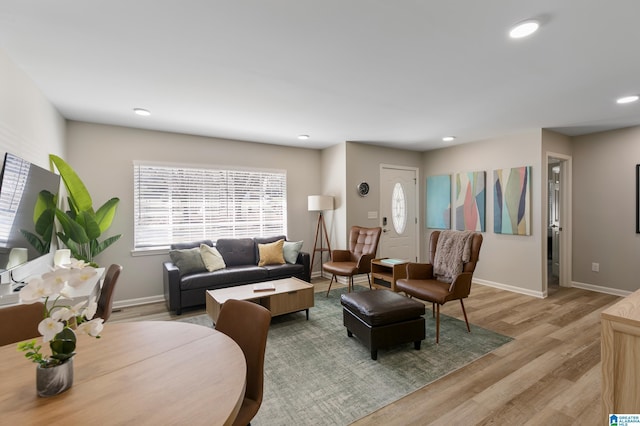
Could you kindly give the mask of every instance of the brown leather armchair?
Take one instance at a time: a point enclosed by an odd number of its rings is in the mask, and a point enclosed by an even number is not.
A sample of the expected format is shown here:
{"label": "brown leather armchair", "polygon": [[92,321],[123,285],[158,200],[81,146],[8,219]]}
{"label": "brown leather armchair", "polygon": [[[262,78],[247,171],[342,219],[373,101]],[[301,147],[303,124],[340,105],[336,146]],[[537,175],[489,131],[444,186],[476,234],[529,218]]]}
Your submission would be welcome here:
{"label": "brown leather armchair", "polygon": [[[407,277],[396,281],[396,290],[404,292],[408,295],[432,303],[434,315],[436,319],[436,343],[439,343],[440,313],[440,306],[451,300],[460,300],[460,302],[468,331],[471,332],[464,306],[463,299],[469,297],[473,273],[479,258],[479,254],[483,239],[481,233],[471,233],[470,250],[469,260],[463,263],[461,272],[451,277],[451,282],[444,281],[434,275],[434,266],[437,261],[436,257],[441,231],[435,231],[430,235],[429,254],[429,263],[410,263],[406,265]],[[454,233],[459,231],[445,231]]]}
{"label": "brown leather armchair", "polygon": [[368,228],[357,226],[353,226],[350,231],[349,240],[349,250],[333,250],[331,260],[323,264],[322,269],[332,274],[331,282],[327,291],[328,296],[333,280],[338,276],[344,276],[348,277],[348,291],[350,292],[353,287],[353,275],[366,274],[371,287],[369,274],[371,270],[371,261],[375,256],[382,229],[380,227],[372,228]]}

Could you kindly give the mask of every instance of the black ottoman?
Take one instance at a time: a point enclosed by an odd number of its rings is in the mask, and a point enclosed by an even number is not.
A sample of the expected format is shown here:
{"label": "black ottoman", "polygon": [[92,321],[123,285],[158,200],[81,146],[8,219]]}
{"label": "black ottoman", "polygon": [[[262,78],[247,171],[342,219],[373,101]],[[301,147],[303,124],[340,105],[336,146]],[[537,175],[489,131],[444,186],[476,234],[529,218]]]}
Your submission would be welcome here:
{"label": "black ottoman", "polygon": [[425,312],[425,305],[389,290],[370,290],[361,292],[344,294],[340,297],[343,308],[343,322],[349,337],[355,334],[371,352],[371,359],[377,360],[377,349],[404,343],[414,342],[415,350],[420,350],[421,340],[425,339],[425,321],[422,316]]}

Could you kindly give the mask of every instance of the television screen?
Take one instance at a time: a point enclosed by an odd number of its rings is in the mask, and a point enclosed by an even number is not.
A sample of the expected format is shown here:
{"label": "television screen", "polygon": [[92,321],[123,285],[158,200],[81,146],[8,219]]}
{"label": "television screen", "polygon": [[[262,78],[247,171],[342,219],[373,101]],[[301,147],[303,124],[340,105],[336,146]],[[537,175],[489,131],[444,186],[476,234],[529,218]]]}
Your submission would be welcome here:
{"label": "television screen", "polygon": [[10,153],[6,153],[0,178],[0,272],[14,268],[48,253],[50,249],[50,243],[53,236],[54,212],[53,207],[56,203],[60,185],[60,176]]}

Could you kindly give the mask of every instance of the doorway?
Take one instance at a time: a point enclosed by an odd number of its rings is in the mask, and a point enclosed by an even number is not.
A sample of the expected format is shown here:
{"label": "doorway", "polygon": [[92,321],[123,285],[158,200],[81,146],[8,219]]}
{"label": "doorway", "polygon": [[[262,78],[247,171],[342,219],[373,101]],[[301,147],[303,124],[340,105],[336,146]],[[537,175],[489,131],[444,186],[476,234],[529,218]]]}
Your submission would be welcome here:
{"label": "doorway", "polygon": [[570,286],[571,257],[570,234],[571,184],[571,157],[558,154],[547,154],[547,180],[546,184],[547,192],[547,229],[546,272],[545,276],[547,296],[553,294],[561,287]]}
{"label": "doorway", "polygon": [[418,259],[418,243],[419,239],[418,224],[418,187],[417,183],[418,175],[418,169],[399,166],[381,165],[380,174],[380,209],[381,225],[383,230],[379,244],[379,251],[380,257],[384,257],[407,260],[415,263]]}

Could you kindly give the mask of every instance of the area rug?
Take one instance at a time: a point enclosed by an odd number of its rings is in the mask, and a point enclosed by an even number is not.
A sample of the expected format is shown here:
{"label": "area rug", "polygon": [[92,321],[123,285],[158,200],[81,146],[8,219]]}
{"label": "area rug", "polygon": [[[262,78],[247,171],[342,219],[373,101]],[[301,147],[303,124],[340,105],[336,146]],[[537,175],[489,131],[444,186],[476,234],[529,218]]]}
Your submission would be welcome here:
{"label": "area rug", "polygon": [[[308,322],[303,312],[273,318],[268,337],[265,361],[265,377],[264,398],[259,412],[250,424],[255,426],[278,425],[346,425],[402,397],[498,348],[513,339],[473,325],[469,334],[464,322],[441,314],[440,345],[435,345],[435,321],[427,308],[426,321],[426,337],[420,350],[415,350],[412,343],[378,351],[378,361],[371,360],[369,350],[354,337],[349,338],[342,322],[342,309],[339,296],[347,289],[335,289],[326,298],[326,293],[315,293],[315,307],[311,308]],[[204,314],[180,320],[212,327],[212,321]]]}

